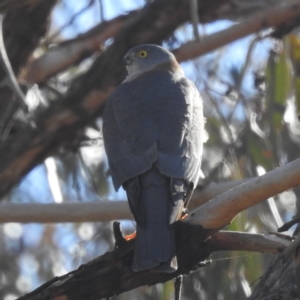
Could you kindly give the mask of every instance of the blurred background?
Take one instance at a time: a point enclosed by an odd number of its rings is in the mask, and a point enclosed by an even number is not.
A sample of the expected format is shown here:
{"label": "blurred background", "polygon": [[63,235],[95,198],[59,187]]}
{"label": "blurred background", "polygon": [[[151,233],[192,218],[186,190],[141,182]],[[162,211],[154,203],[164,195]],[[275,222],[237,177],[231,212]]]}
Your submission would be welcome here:
{"label": "blurred background", "polygon": [[[197,86],[203,98],[205,111],[207,138],[204,150],[202,169],[206,178],[199,184],[206,185],[258,176],[299,157],[300,125],[298,119],[300,96],[299,66],[300,62],[300,30],[296,29],[276,40],[272,31],[265,31],[236,41],[210,53],[181,64],[186,74]],[[0,299],[12,300],[32,290],[53,277],[62,275],[113,249],[112,222],[95,223],[31,224],[8,223],[0,225]],[[124,190],[114,192],[103,147],[101,128],[101,117],[92,126],[85,129],[86,143],[73,151],[61,149],[36,167],[24,177],[20,184],[6,195],[3,201],[18,203],[41,203],[88,202],[126,200]],[[245,299],[250,296],[256,283],[273,259],[271,255],[245,252],[222,252],[213,254],[210,265],[184,278],[182,299]],[[88,31],[103,22],[134,10],[143,8],[150,1],[138,0],[59,0],[52,11],[50,26],[34,52],[33,58],[40,57],[53,47]],[[276,230],[297,213],[297,199],[299,191],[291,190],[241,213],[227,229],[255,233],[268,233]],[[91,56],[57,74],[49,79],[51,86],[61,93],[65,93],[74,78],[88,70],[98,54]],[[173,299],[174,292],[173,281],[150,287],[141,287],[112,299]],[[37,113],[50,105],[49,91],[33,85],[26,94],[26,101],[31,111]],[[171,50],[195,38],[195,28],[190,22],[176,29],[168,40],[162,45]],[[213,22],[198,25],[196,31],[200,39],[215,32],[228,28],[238,21],[238,17],[227,17]],[[121,220],[122,229],[128,233],[134,232],[135,225],[133,221]],[[108,39],[103,46],[109,46],[112,40]],[[294,227],[288,232],[293,233]]]}

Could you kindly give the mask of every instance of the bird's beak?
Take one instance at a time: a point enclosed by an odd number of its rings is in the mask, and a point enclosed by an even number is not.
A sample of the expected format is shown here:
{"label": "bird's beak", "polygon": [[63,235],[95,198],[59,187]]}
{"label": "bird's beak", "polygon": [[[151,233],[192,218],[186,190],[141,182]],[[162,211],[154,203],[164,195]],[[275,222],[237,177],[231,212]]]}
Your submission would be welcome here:
{"label": "bird's beak", "polygon": [[123,58],[122,64],[123,62],[123,65],[127,66],[131,64],[133,60],[131,56],[127,55]]}

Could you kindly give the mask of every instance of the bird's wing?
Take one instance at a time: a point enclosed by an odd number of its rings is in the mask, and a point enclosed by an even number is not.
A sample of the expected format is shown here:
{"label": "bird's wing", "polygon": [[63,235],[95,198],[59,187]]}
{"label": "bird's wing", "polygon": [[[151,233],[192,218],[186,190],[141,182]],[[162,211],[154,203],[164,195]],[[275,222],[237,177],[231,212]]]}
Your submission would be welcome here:
{"label": "bird's wing", "polygon": [[165,111],[165,115],[161,118],[159,127],[160,129],[160,135],[158,145],[158,159],[156,163],[159,170],[164,174],[170,177],[183,179],[188,182],[193,183],[195,188],[199,178],[202,154],[204,131],[204,122],[202,104],[202,100],[197,89],[191,81],[184,77],[176,82],[175,95],[171,95],[165,99],[169,105]]}
{"label": "bird's wing", "polygon": [[178,78],[167,71],[157,71],[148,73],[132,81],[121,84],[113,93],[108,101],[104,114],[104,123],[103,130],[105,146],[115,187],[117,188],[126,181],[149,170],[154,162],[161,173],[171,178],[178,178],[196,184],[199,176],[202,151],[203,128],[202,103],[198,92],[191,81],[185,78]]}

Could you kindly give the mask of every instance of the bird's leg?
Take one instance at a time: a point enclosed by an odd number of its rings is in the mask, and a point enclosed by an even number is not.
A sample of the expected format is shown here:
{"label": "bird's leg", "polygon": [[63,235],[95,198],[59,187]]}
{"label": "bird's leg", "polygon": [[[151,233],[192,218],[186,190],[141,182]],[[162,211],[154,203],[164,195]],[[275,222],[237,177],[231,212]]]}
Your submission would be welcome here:
{"label": "bird's leg", "polygon": [[175,300],[180,300],[181,298],[182,284],[182,280],[183,276],[181,275],[174,279],[175,296]]}

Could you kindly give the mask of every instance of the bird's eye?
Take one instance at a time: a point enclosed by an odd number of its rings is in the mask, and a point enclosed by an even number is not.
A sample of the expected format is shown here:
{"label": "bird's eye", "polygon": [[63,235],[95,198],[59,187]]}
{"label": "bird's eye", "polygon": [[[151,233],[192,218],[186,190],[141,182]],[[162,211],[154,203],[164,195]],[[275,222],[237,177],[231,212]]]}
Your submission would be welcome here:
{"label": "bird's eye", "polygon": [[137,53],[138,57],[143,58],[145,58],[147,56],[147,52],[143,50],[142,50]]}

